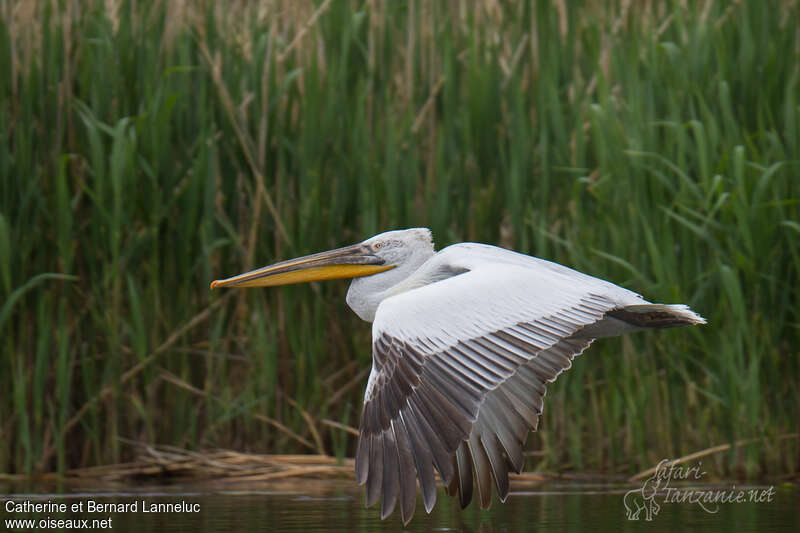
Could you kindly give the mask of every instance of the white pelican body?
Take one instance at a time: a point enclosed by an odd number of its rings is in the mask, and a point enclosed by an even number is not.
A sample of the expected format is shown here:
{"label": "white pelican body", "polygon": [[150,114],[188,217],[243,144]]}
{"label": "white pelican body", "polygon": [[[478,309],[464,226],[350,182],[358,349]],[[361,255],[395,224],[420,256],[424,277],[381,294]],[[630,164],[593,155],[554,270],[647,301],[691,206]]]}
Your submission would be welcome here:
{"label": "white pelican body", "polygon": [[373,365],[366,388],[356,458],[356,479],[366,486],[367,506],[382,500],[382,519],[391,513],[399,499],[403,523],[407,523],[415,512],[417,479],[428,513],[436,502],[435,467],[452,495],[458,492],[462,507],[470,503],[475,485],[482,508],[491,505],[492,480],[502,502],[509,492],[508,472],[523,470],[523,447],[529,431],[536,429],[542,409],[546,383],[571,366],[572,359],[588,347],[594,339],[644,329],[706,323],[685,305],[651,304],[629,290],[551,262],[488,245],[472,243],[455,244],[435,253],[430,231],[422,228],[385,232],[356,245],[285,262],[216,282],[211,286],[256,286],[355,276],[347,295],[347,303],[362,319],[372,322]]}

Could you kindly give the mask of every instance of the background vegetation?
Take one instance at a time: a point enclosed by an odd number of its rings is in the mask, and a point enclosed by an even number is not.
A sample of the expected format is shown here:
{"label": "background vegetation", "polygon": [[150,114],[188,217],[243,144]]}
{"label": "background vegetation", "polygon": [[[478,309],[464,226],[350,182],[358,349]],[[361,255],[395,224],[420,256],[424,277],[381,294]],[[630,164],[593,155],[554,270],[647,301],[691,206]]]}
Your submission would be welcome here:
{"label": "background vegetation", "polygon": [[600,341],[550,388],[540,431],[530,438],[530,468],[633,472],[667,458],[742,439],[757,439],[713,459],[722,475],[797,475],[800,449],[791,435],[799,427],[800,255],[800,9],[796,2],[718,1],[497,2],[251,1],[232,2],[3,0],[0,4],[0,445],[0,472],[25,473],[113,462],[133,454],[132,442],[170,444],[196,450],[218,447],[264,452],[353,453],[354,437],[325,420],[356,426],[370,359],[370,330],[344,305],[345,281],[270,290],[209,292],[209,281],[281,259],[358,241],[386,229],[428,225],[441,246],[464,240],[496,243],[560,262],[635,290],[654,301],[689,303],[710,325]]}

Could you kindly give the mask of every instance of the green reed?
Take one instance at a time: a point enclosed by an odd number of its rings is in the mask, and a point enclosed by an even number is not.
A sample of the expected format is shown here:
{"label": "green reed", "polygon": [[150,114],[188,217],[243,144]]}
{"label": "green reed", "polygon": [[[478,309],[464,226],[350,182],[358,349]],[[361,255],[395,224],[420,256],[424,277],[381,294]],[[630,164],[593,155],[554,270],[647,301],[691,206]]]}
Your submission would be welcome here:
{"label": "green reed", "polygon": [[577,7],[572,3],[314,2],[273,1],[187,7],[159,0],[75,3],[43,0],[0,4],[0,357],[6,371],[0,374],[0,472],[36,472],[123,460],[135,452],[129,441],[272,452],[353,453],[354,438],[321,420],[357,425],[370,354],[370,330],[345,307],[346,282],[211,294],[208,282],[255,266],[360,240],[385,229],[428,225],[441,246],[466,239],[499,244],[563,263],[638,291],[653,301],[689,303],[710,325],[599,341],[550,387],[540,431],[531,438],[531,468],[630,472],[676,456],[723,443],[764,438],[713,458],[721,474],[756,476],[796,471],[798,403],[798,298],[800,282],[800,42],[789,21],[800,18],[796,3],[785,1],[768,10],[757,2],[625,2]]}

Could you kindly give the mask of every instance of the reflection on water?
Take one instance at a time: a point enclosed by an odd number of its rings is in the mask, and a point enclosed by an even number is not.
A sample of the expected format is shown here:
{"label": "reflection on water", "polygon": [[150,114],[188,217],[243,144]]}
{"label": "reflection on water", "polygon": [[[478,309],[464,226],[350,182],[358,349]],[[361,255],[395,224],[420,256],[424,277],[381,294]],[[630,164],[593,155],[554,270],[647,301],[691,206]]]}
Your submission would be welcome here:
{"label": "reflection on water", "polygon": [[[772,502],[723,504],[714,515],[691,503],[663,503],[651,522],[626,520],[623,495],[630,487],[599,485],[551,483],[513,492],[505,504],[495,503],[489,511],[481,511],[474,507],[463,510],[440,490],[440,500],[430,515],[426,515],[420,499],[415,517],[407,528],[403,528],[397,511],[386,521],[380,521],[378,508],[364,509],[362,494],[353,488],[352,480],[333,482],[312,482],[297,484],[278,490],[242,490],[236,486],[216,485],[146,488],[134,490],[102,490],[86,486],[61,494],[8,494],[3,497],[2,520],[17,519],[48,520],[44,525],[55,526],[54,520],[73,520],[72,525],[91,524],[92,520],[111,519],[107,524],[115,531],[192,531],[196,533],[225,530],[330,531],[354,530],[359,531],[391,530],[420,531],[472,531],[489,532],[543,530],[631,530],[644,527],[649,532],[702,528],[723,531],[800,531],[797,487],[790,485],[776,487]],[[66,504],[67,512],[13,512],[13,505],[26,502]],[[136,511],[118,512],[85,512],[90,501],[98,503],[129,503]],[[84,512],[71,512],[72,505],[82,503]]]}

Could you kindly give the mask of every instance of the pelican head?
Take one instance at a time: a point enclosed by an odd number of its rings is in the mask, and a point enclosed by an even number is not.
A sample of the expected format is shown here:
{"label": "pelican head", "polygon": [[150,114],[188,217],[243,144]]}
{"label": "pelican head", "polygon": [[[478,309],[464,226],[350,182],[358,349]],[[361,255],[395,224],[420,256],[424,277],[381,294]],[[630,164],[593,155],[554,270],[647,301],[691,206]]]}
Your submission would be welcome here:
{"label": "pelican head", "polygon": [[332,279],[353,278],[347,296],[347,303],[362,320],[372,321],[378,306],[382,300],[398,291],[392,290],[435,253],[431,232],[426,227],[384,232],[357,244],[284,261],[225,279],[212,281],[211,289],[222,287],[252,287],[275,286]]}

